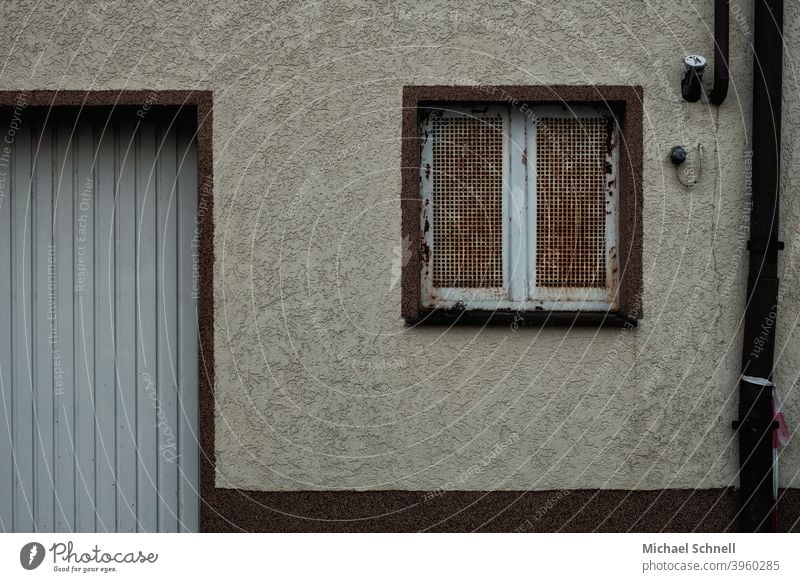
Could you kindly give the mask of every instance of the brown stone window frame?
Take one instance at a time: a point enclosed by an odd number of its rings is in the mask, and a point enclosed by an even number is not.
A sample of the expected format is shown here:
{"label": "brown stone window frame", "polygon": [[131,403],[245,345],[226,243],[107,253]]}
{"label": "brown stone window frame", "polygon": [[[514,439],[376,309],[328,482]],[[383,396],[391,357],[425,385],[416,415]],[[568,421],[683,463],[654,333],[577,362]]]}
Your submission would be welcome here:
{"label": "brown stone window frame", "polygon": [[[408,258],[403,261],[401,315],[409,325],[427,324],[596,325],[633,325],[643,317],[642,300],[642,241],[643,91],[640,86],[557,85],[547,86],[406,86],[403,90],[401,171],[402,175],[401,196],[402,236],[404,241],[410,241]],[[422,232],[420,216],[422,202],[419,173],[421,154],[419,129],[420,109],[428,104],[444,102],[462,106],[480,102],[506,104],[516,107],[524,103],[586,105],[602,106],[611,112],[620,130],[619,158],[618,291],[618,310],[609,312],[567,311],[451,311],[423,307],[421,294],[422,280]]]}

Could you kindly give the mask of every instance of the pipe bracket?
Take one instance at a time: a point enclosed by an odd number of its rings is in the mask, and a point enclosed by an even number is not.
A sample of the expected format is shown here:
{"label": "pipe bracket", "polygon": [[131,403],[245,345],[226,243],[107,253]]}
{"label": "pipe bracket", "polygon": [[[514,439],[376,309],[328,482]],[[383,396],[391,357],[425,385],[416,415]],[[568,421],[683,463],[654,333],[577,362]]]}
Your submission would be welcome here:
{"label": "pipe bracket", "polygon": [[764,240],[754,240],[752,239],[747,241],[747,250],[771,252],[783,250],[785,246],[784,241]]}
{"label": "pipe bracket", "polygon": [[762,433],[768,431],[774,431],[779,429],[779,422],[775,420],[771,421],[765,426],[763,422],[759,422],[748,419],[743,421],[739,420],[732,420],[731,425],[732,429],[737,431],[741,429],[745,429],[754,433]]}

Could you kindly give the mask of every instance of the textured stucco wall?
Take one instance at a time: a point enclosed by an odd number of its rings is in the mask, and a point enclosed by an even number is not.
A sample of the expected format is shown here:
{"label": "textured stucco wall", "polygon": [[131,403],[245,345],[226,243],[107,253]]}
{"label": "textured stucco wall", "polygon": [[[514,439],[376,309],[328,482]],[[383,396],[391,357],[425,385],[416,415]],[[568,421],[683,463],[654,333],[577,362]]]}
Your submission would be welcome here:
{"label": "textured stucco wall", "polygon": [[[732,1],[732,88],[722,109],[685,103],[679,98],[680,57],[688,51],[711,55],[712,2],[566,1],[554,3],[429,2],[417,4],[324,2],[315,4],[226,2],[135,5],[119,1],[62,3],[13,2],[4,5],[1,89],[201,88],[215,90],[216,360],[218,486],[272,490],[334,488],[423,489],[489,489],[718,487],[735,483],[736,443],[731,432],[741,345],[746,228],[747,137],[750,121],[751,3]],[[638,84],[645,88],[644,318],[637,329],[406,328],[399,317],[400,105],[403,84]],[[800,160],[795,158],[800,102],[793,56],[800,51],[800,10],[789,7],[786,16],[787,46],[784,117],[784,297],[778,329],[778,380],[783,387],[789,420],[800,420],[800,398],[793,386],[800,363],[797,323],[800,270],[800,197],[794,195]],[[701,183],[689,190],[680,186],[666,157],[671,145],[699,143],[705,151]],[[793,442],[784,453],[782,484],[797,486],[800,454]]]}

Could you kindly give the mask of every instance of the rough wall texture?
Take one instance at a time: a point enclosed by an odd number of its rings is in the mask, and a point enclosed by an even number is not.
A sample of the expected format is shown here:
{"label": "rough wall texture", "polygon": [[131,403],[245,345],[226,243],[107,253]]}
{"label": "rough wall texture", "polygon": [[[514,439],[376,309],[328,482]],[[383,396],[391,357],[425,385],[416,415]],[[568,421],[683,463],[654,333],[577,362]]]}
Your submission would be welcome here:
{"label": "rough wall texture", "polygon": [[[731,92],[722,109],[683,102],[679,97],[680,57],[687,52],[711,53],[712,2],[566,1],[554,4],[463,2],[393,3],[269,3],[268,8],[242,2],[139,4],[108,2],[15,2],[4,6],[0,89],[210,89],[214,91],[216,265],[217,486],[270,490],[317,489],[502,489],[726,487],[736,481],[736,442],[731,431],[741,346],[747,214],[751,3],[732,1]],[[637,329],[407,328],[400,318],[400,107],[403,84],[636,84],[645,87],[644,318]],[[794,386],[800,365],[800,339],[796,328],[800,291],[800,197],[794,196],[800,162],[795,156],[800,107],[794,56],[800,49],[800,11],[789,6],[786,17],[787,46],[784,120],[784,294],[778,326],[777,379],[783,389],[789,421],[800,419],[800,399]],[[694,189],[680,187],[666,155],[678,143],[703,148],[702,175]],[[797,486],[800,450],[793,442],[782,454],[783,486]]]}

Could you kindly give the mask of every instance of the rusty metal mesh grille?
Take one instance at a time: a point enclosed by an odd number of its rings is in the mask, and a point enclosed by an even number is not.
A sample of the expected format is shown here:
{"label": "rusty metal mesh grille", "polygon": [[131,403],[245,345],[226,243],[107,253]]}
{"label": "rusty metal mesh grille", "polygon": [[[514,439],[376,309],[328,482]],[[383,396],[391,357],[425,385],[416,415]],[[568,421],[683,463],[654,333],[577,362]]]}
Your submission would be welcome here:
{"label": "rusty metal mesh grille", "polygon": [[607,145],[607,122],[602,118],[541,118],[538,123],[537,136],[537,184],[536,287],[606,287],[605,238],[605,168]]}
{"label": "rusty metal mesh grille", "polygon": [[502,117],[489,118],[441,118],[433,121],[433,189],[432,195],[434,224],[433,285],[439,287],[489,288],[503,286],[502,242],[502,187],[503,125]]}

